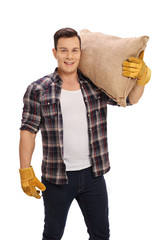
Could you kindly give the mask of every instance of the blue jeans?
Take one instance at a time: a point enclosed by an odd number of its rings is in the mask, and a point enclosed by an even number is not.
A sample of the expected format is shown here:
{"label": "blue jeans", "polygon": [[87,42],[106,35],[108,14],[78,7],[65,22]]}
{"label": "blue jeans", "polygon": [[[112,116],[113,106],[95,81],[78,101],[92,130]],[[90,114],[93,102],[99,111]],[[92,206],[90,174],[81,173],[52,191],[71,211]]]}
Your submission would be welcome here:
{"label": "blue jeans", "polygon": [[108,199],[105,180],[103,176],[97,177],[93,177],[91,167],[78,171],[68,171],[67,174],[70,183],[63,185],[59,185],[53,184],[47,181],[42,177],[42,181],[46,187],[46,191],[43,192],[43,196],[45,213],[45,222],[43,236],[43,240],[60,240],[63,234],[66,222],[68,211],[73,200],[76,199],[78,203],[83,214],[84,218],[90,238],[88,240],[109,240],[109,235],[108,206]]}

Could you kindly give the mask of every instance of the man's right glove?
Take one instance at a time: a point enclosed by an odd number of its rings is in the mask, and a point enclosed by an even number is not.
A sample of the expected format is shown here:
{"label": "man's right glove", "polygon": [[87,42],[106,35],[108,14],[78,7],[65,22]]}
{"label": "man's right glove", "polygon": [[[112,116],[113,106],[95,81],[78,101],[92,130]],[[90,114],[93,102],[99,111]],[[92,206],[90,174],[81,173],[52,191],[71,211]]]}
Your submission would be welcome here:
{"label": "man's right glove", "polygon": [[19,171],[21,179],[21,186],[23,190],[28,196],[32,196],[38,199],[39,199],[42,197],[39,195],[40,191],[36,189],[36,187],[40,189],[41,191],[45,191],[46,188],[44,184],[39,181],[36,177],[34,171],[32,167],[29,168],[19,169]]}

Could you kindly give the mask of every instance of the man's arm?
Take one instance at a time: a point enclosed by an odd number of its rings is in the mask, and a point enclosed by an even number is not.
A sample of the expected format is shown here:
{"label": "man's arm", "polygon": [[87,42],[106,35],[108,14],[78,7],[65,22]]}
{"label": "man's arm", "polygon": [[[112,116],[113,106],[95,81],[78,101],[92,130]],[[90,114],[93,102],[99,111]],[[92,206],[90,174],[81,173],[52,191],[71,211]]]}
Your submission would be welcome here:
{"label": "man's arm", "polygon": [[39,131],[41,118],[40,111],[39,92],[35,91],[35,86],[36,85],[32,84],[30,85],[29,85],[23,99],[24,104],[22,118],[22,122],[21,126],[19,150],[20,160],[20,167],[19,171],[21,180],[21,185],[23,190],[27,195],[32,196],[33,196],[38,199],[42,197],[39,195],[40,191],[36,189],[36,187],[43,191],[45,190],[45,186],[36,178],[33,168],[30,166],[31,162],[32,155],[34,150],[35,144],[36,133]]}
{"label": "man's arm", "polygon": [[23,190],[27,195],[32,196],[39,199],[42,197],[39,195],[40,191],[36,189],[36,187],[40,189],[41,191],[45,191],[46,187],[36,178],[33,168],[30,166],[31,162],[31,160],[35,145],[35,140],[36,134],[25,130],[21,130],[20,135],[19,153],[20,157],[20,167],[19,171],[21,179],[21,185]]}
{"label": "man's arm", "polygon": [[20,167],[21,169],[25,168],[29,168],[30,167],[32,155],[35,147],[35,142],[36,134],[25,130],[21,130],[20,133],[20,140],[19,149],[20,163]]}
{"label": "man's arm", "polygon": [[144,51],[142,51],[139,56],[139,58],[135,58],[131,57],[126,61],[123,62],[123,73],[122,71],[123,76],[129,77],[132,78],[137,78],[136,84],[135,85],[129,94],[129,100],[131,104],[136,104],[139,100],[143,94],[145,85],[148,83],[151,77],[151,71],[146,65],[144,61],[143,62]]}
{"label": "man's arm", "polygon": [[145,86],[140,86],[136,83],[135,85],[129,94],[128,98],[129,96],[129,101],[131,104],[135,104],[138,103],[139,100],[143,94]]}

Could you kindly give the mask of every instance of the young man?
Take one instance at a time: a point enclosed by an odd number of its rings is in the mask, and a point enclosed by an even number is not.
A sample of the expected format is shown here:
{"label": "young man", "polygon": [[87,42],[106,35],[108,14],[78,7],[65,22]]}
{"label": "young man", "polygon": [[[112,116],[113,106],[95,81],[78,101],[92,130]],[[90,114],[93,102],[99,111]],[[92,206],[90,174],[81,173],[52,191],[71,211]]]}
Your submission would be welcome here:
{"label": "young man", "polygon": [[[61,240],[65,226],[68,211],[73,199],[76,199],[82,211],[90,238],[90,240],[108,240],[110,236],[108,216],[108,199],[105,181],[103,176],[110,168],[108,156],[107,139],[107,128],[106,124],[107,104],[117,105],[118,104],[108,97],[77,69],[81,55],[81,41],[76,31],[70,28],[64,28],[56,32],[54,36],[55,47],[53,50],[53,56],[57,59],[58,67],[53,74],[48,75],[34,82],[28,87],[24,97],[24,106],[20,137],[20,172],[22,189],[30,196],[40,198],[39,192],[35,187],[43,191],[44,206],[45,212],[45,222],[43,234],[43,240]],[[128,96],[127,103],[129,105],[138,102],[144,91],[144,86],[151,76],[148,76],[149,70],[142,60],[133,58],[131,63],[125,61],[123,75],[130,76],[134,73],[134,77],[138,77],[137,84]],[[41,129],[43,146],[42,177],[42,183],[37,179],[31,166],[31,161],[32,155],[35,145],[35,137],[39,129]]]}

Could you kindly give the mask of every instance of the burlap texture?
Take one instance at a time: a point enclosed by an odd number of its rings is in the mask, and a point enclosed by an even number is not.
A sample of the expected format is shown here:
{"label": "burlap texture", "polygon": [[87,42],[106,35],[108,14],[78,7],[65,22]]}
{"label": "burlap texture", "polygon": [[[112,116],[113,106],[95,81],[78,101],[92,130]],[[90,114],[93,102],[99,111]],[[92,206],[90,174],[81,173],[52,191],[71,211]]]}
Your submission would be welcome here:
{"label": "burlap texture", "polygon": [[122,38],[114,36],[107,35],[102,33],[95,32],[91,32],[88,30],[81,30],[80,35],[82,42],[82,55],[80,63],[78,67],[80,71],[92,81],[95,85],[101,89],[110,97],[114,100],[121,106],[126,106],[126,99],[134,85],[137,79],[133,79],[122,76],[122,63],[130,57],[138,57],[141,51],[145,49],[149,38],[148,36],[144,36],[131,38]]}

